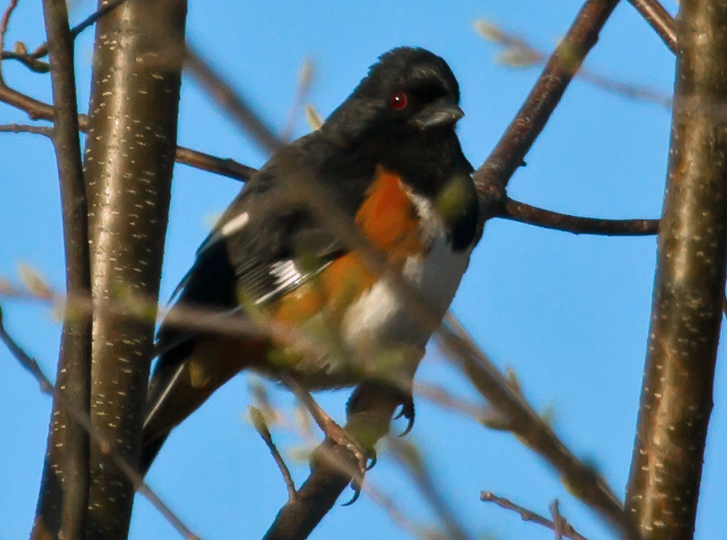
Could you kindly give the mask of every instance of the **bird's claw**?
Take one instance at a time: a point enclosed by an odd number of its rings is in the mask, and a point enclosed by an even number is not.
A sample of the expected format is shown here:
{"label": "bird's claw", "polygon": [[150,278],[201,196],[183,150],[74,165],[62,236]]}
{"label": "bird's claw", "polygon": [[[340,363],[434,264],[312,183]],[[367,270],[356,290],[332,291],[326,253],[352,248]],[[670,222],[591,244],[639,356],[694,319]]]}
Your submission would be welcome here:
{"label": "bird's claw", "polygon": [[413,396],[409,395],[402,401],[400,412],[395,416],[395,419],[402,418],[406,418],[408,422],[407,426],[404,430],[399,436],[403,437],[409,433],[414,426],[415,416],[415,408],[414,403]]}

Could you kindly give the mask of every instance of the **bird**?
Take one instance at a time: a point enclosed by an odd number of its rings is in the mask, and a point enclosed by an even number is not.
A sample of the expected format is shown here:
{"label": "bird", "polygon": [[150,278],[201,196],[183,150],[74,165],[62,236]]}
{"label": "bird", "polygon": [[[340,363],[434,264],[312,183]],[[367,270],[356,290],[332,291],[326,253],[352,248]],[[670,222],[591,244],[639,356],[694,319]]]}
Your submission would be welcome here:
{"label": "bird", "polygon": [[[461,116],[459,84],[445,60],[424,48],[398,47],[382,55],[352,92],[318,129],[279,148],[261,169],[254,173],[225,211],[197,252],[195,261],[173,295],[173,303],[157,334],[158,357],[148,385],[140,467],[145,474],[173,428],[196,410],[213,392],[242,370],[249,369],[279,381],[284,375],[310,391],[350,387],[368,380],[402,377],[412,379],[434,329],[415,316],[393,280],[375,272],[363,252],[344,240],[327,219],[327,214],[344,216],[366,242],[384,256],[388,267],[418,296],[436,322],[441,321],[454,296],[480,236],[477,225],[479,210],[471,163],[465,158],[455,128]],[[173,325],[174,314],[187,306],[202,308],[279,331],[233,334]],[[299,192],[308,185],[316,188],[317,210]],[[410,395],[402,397],[403,413],[413,423],[413,402]]]}

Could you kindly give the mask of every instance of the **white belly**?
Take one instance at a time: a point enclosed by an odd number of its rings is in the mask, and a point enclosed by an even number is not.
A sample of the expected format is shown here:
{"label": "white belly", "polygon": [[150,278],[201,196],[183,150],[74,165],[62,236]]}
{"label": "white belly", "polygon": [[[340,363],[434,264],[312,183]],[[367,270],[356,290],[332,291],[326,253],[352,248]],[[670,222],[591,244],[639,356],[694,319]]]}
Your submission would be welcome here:
{"label": "white belly", "polygon": [[[361,344],[371,344],[373,339],[382,347],[396,346],[397,344],[424,347],[430,336],[417,317],[408,313],[404,302],[388,279],[380,279],[347,310],[341,326],[341,335],[345,344],[352,348],[359,348]],[[431,314],[439,320],[444,316],[455,294],[469,261],[471,250],[452,252],[451,247],[443,238],[436,238],[425,260],[420,257],[411,257],[404,266],[403,278],[417,291],[421,298],[431,310]]]}

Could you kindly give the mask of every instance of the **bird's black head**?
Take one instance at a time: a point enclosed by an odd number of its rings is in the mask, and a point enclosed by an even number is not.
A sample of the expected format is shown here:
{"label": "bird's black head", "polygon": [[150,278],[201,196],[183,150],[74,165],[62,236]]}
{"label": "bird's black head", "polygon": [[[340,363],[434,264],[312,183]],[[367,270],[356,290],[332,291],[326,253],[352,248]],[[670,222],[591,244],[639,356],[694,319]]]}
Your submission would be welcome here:
{"label": "bird's black head", "polygon": [[401,47],[387,52],[370,69],[368,76],[364,78],[352,94],[329,118],[325,127],[329,134],[337,138],[346,146],[356,144],[361,137],[375,137],[380,134],[415,135],[419,132],[446,129],[453,130],[456,122],[464,115],[459,107],[459,89],[458,84],[450,68],[442,58],[424,49],[419,48]]}
{"label": "bird's black head", "polygon": [[345,183],[344,195],[357,207],[378,165],[399,174],[409,187],[433,201],[451,231],[455,249],[465,248],[473,240],[478,209],[476,192],[470,176],[472,167],[463,154],[455,130],[456,123],[463,115],[459,105],[459,86],[450,68],[442,58],[424,49],[401,47],[384,54],[345,102],[332,113],[313,140],[324,141],[330,150],[326,155],[330,158],[323,167],[323,176],[332,179],[339,187]]}

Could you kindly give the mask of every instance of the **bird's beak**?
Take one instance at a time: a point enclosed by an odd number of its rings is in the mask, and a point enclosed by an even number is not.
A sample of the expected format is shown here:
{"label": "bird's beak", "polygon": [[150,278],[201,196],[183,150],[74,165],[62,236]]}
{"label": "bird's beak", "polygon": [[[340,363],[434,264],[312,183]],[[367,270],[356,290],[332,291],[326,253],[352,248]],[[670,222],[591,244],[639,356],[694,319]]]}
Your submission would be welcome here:
{"label": "bird's beak", "polygon": [[423,130],[432,128],[453,126],[464,114],[460,107],[451,101],[443,98],[436,101],[426,107],[410,120],[411,124]]}

